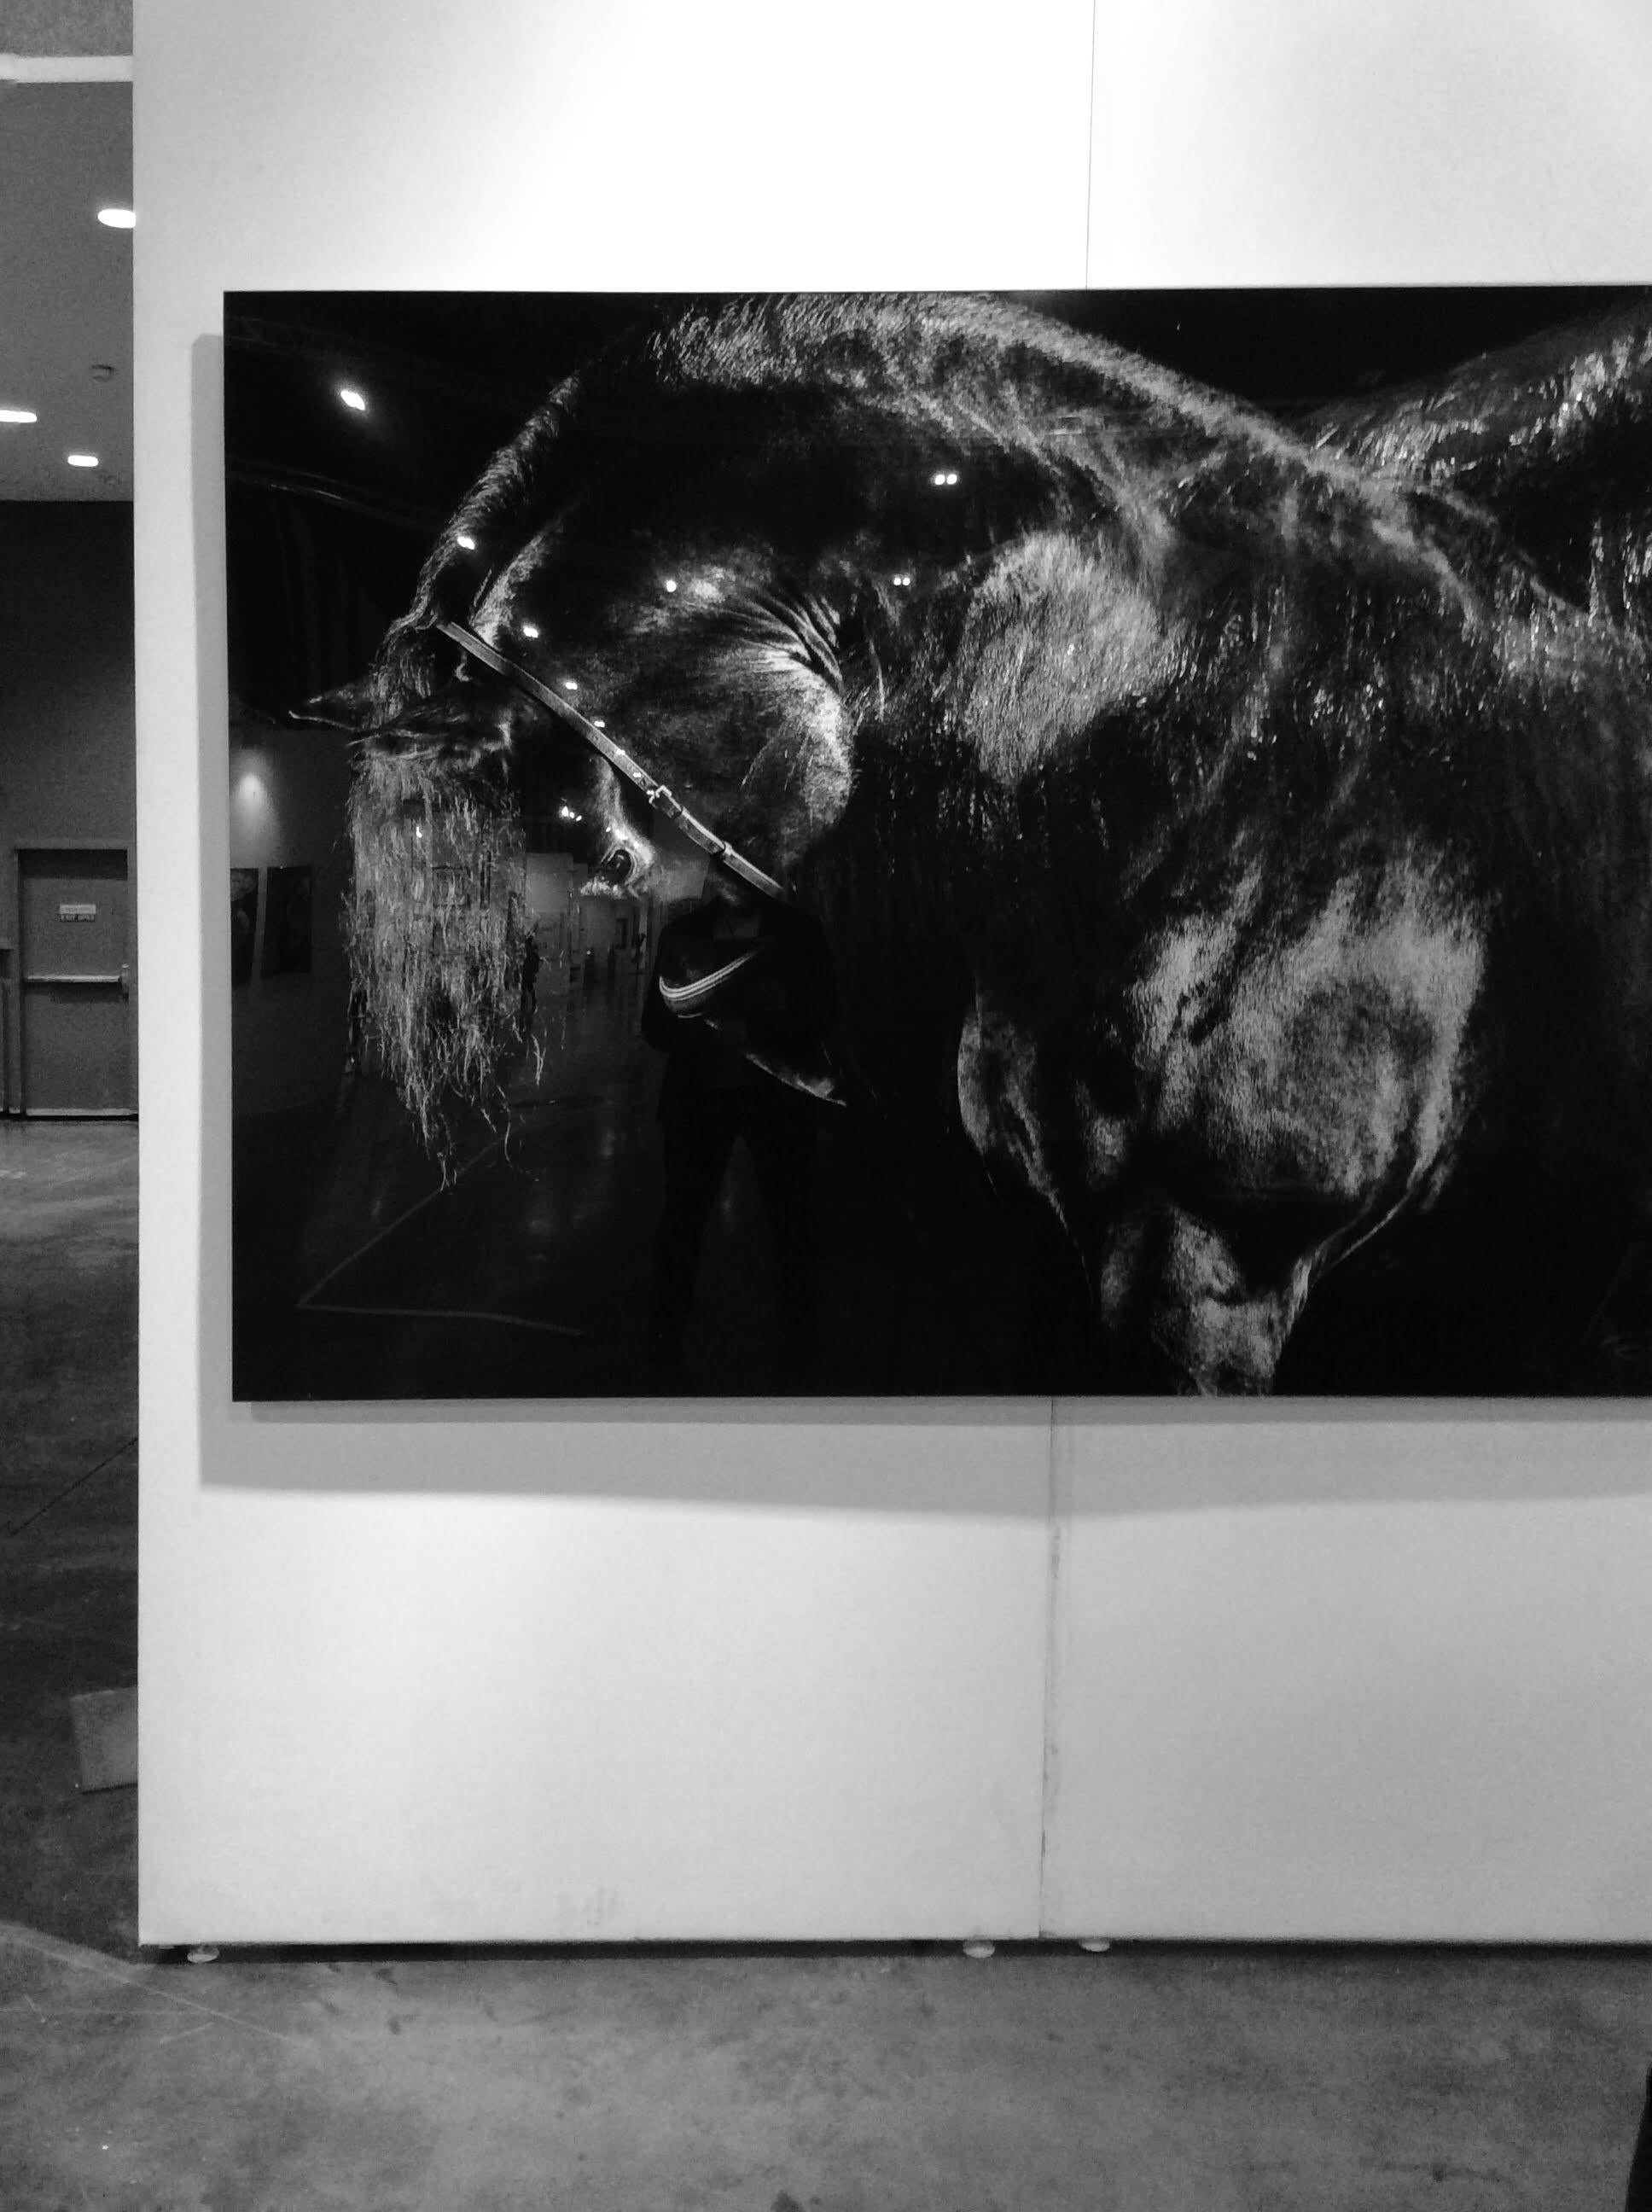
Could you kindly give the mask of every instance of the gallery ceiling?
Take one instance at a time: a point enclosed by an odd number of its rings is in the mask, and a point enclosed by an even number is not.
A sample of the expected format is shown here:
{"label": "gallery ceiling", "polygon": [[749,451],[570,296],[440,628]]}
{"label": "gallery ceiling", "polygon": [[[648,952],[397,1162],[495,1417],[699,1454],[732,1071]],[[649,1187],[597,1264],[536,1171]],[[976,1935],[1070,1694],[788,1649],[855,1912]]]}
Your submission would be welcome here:
{"label": "gallery ceiling", "polygon": [[[132,496],[132,233],[99,223],[100,209],[131,207],[131,86],[122,82],[0,82],[0,409],[33,411],[33,423],[0,422],[0,501],[131,500]],[[70,453],[96,456],[96,467],[70,465]]]}

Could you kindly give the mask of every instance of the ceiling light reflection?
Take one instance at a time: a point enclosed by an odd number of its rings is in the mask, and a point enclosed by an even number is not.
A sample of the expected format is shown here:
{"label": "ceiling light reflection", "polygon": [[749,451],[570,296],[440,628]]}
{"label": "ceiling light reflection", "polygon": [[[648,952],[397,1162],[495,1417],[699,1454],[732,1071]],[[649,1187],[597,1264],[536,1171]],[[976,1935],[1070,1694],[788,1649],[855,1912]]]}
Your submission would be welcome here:
{"label": "ceiling light reflection", "polygon": [[345,406],[355,411],[366,411],[367,404],[365,396],[356,388],[349,386],[340,386],[337,394]]}
{"label": "ceiling light reflection", "polygon": [[38,421],[38,416],[33,410],[18,408],[0,408],[0,423],[15,424],[33,424]]}
{"label": "ceiling light reflection", "polygon": [[103,226],[115,229],[130,230],[135,228],[136,218],[134,210],[116,205],[99,209],[96,220]]}
{"label": "ceiling light reflection", "polygon": [[96,454],[83,453],[70,453],[65,455],[66,463],[74,468],[94,469],[100,465],[99,458]]}

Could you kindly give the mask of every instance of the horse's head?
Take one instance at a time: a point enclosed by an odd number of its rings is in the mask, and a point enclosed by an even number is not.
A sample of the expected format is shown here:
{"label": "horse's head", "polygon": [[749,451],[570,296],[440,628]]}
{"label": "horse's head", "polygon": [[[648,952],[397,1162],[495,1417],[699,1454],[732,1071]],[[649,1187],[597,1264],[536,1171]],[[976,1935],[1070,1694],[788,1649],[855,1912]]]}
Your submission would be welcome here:
{"label": "horse's head", "polygon": [[[522,809],[561,821],[593,886],[671,896],[684,888],[685,851],[641,794],[534,692],[565,701],[763,873],[787,884],[843,816],[864,744],[884,726],[892,696],[923,692],[961,745],[976,738],[944,695],[970,598],[1000,546],[1054,519],[1105,509],[1094,467],[1048,434],[1080,367],[1041,324],[977,302],[800,301],[680,312],[657,331],[619,342],[558,392],[488,467],[435,543],[407,614],[392,628],[369,678],[332,706],[356,730],[355,940],[358,982],[404,1088],[426,1097],[447,1083],[472,1091],[513,996],[513,946],[520,940]],[[449,625],[461,626],[508,669],[456,646]]]}

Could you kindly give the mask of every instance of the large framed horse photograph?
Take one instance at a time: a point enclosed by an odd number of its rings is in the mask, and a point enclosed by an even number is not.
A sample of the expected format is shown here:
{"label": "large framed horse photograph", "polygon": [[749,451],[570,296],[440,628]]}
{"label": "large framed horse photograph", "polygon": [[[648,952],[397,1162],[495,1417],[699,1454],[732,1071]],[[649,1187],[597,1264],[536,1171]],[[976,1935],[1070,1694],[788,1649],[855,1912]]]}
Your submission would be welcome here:
{"label": "large framed horse photograph", "polygon": [[1090,1393],[1599,1395],[1652,1388],[1652,300],[1639,293],[1490,292],[706,297],[232,294],[225,314],[231,866],[308,872],[307,966],[234,989],[234,1390],[238,1399],[692,1397]]}

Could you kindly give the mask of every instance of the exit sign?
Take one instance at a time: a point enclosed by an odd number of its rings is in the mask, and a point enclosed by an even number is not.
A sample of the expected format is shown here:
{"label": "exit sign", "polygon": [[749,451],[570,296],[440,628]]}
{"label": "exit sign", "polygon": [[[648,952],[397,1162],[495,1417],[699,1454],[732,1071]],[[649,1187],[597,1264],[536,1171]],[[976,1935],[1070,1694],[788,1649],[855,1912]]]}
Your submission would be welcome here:
{"label": "exit sign", "polygon": [[60,921],[65,922],[91,922],[96,920],[97,908],[95,902],[60,902],[58,909]]}

